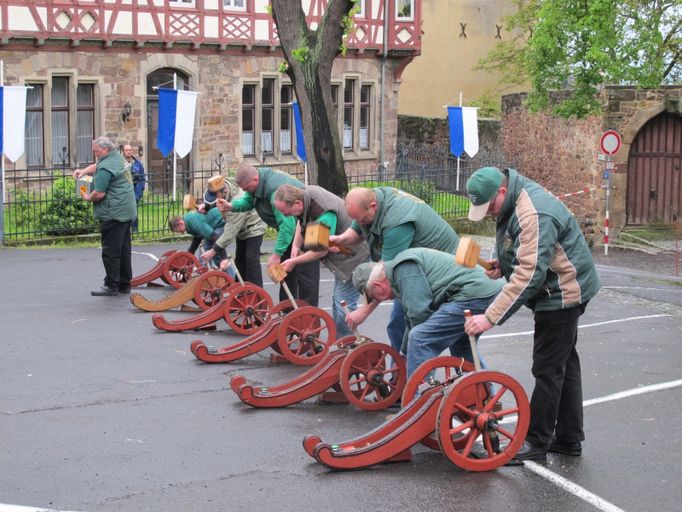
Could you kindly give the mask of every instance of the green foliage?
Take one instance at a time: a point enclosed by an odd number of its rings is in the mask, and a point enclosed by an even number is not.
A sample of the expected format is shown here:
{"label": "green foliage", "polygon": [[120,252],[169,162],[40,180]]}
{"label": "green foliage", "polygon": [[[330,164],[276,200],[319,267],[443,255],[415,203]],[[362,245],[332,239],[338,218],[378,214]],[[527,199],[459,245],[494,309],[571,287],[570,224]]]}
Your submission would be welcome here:
{"label": "green foliage", "polygon": [[[645,0],[592,0],[588,1],[516,0],[518,11],[504,20],[511,37],[498,44],[476,68],[502,72],[501,85],[531,85],[528,101],[529,108],[536,111],[552,107],[556,114],[566,117],[584,117],[599,112],[601,108],[597,94],[602,86],[608,84],[629,84],[645,87],[656,87],[662,84],[679,82],[682,77],[682,1],[652,2]],[[551,92],[567,88],[572,93],[556,104],[550,105]]]}
{"label": "green foliage", "polygon": [[287,73],[288,69],[289,69],[289,65],[287,61],[282,61],[284,62],[281,62],[278,69],[280,73]]}
{"label": "green foliage", "polygon": [[268,14],[272,16],[272,6],[269,2],[265,7],[265,9]]}
{"label": "green foliage", "polygon": [[490,91],[488,91],[471,102],[471,106],[478,107],[478,118],[501,119],[501,102],[499,96]]}
{"label": "green foliage", "polygon": [[310,56],[310,49],[305,46],[297,48],[292,51],[292,58],[297,61],[301,63],[307,61]]}
{"label": "green foliage", "polygon": [[95,227],[92,215],[91,203],[82,200],[76,193],[76,183],[74,178],[66,176],[58,177],[53,187],[47,198],[47,207],[40,213],[38,225],[39,229],[50,235],[80,234],[91,233],[95,231]]}
{"label": "green foliage", "polygon": [[14,193],[14,199],[12,203],[12,209],[6,213],[6,225],[10,218],[17,228],[23,230],[29,230],[31,222],[32,202],[27,191],[23,189],[17,189]]}

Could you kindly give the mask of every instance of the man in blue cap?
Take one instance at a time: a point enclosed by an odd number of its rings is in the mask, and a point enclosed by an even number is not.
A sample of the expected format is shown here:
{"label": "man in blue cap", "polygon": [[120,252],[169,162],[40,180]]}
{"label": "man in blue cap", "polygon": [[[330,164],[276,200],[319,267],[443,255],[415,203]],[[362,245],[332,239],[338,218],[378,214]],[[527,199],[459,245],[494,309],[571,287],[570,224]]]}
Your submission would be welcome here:
{"label": "man in blue cap", "polygon": [[468,219],[479,222],[487,215],[496,219],[496,260],[491,260],[493,268],[485,272],[492,280],[504,276],[508,282],[483,314],[475,315],[466,322],[465,331],[471,335],[478,335],[505,321],[524,304],[533,311],[535,323],[532,372],[536,380],[531,399],[531,420],[527,438],[515,458],[523,460],[545,460],[547,451],[576,456],[581,455],[584,436],[580,360],[576,349],[578,321],[589,301],[599,290],[599,280],[589,249],[577,222],[565,205],[541,186],[512,169],[500,170],[494,167],[485,167],[476,171],[469,179],[466,186],[471,204]]}

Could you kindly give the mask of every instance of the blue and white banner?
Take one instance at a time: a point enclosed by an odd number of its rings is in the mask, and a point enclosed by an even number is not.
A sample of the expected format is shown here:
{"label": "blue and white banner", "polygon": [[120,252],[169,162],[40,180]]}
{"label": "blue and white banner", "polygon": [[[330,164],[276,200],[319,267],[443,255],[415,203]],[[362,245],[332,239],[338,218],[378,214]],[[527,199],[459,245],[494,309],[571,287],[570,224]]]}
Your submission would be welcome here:
{"label": "blue and white banner", "polygon": [[3,121],[0,125],[0,156],[4,153],[11,162],[16,162],[24,153],[26,106],[27,91],[28,87],[24,86],[0,86],[0,117]]}
{"label": "blue and white banner", "polygon": [[296,151],[298,156],[303,162],[307,162],[307,157],[305,145],[304,135],[301,118],[300,109],[298,101],[292,102],[292,106],[294,117],[295,127],[296,147]]}
{"label": "blue and white banner", "polygon": [[199,92],[159,88],[159,113],[157,139],[157,147],[165,158],[173,149],[178,156],[183,159],[191,150],[194,131],[196,104]]}
{"label": "blue and white banner", "polygon": [[477,107],[448,107],[448,113],[450,137],[450,149],[452,154],[458,158],[465,152],[473,158],[479,150],[479,146],[477,120]]}

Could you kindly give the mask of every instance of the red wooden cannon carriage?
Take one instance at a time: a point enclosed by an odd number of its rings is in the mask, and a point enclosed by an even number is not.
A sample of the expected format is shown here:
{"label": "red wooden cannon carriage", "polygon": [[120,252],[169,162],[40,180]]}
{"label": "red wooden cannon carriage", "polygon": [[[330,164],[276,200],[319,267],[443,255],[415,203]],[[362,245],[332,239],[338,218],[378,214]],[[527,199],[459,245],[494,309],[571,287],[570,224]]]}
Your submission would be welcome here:
{"label": "red wooden cannon carriage", "polygon": [[161,279],[165,283],[175,288],[180,288],[203,269],[209,270],[202,266],[194,254],[184,251],[170,250],[163,254],[152,268],[140,275],[135,277],[131,280],[131,287],[137,287],[146,284],[149,286],[161,285],[153,282],[157,279]]}
{"label": "red wooden cannon carriage", "polygon": [[[530,412],[527,396],[521,385],[508,375],[493,371],[462,372],[466,364],[459,358],[436,358],[424,364],[410,379],[403,394],[403,408],[371,432],[348,441],[337,443],[323,443],[318,436],[307,436],[303,442],[304,450],[319,462],[332,469],[355,469],[392,461],[409,460],[411,447],[420,442],[433,448],[439,448],[451,462],[464,469],[472,471],[488,471],[504,465],[512,459],[523,443],[528,429]],[[440,363],[453,369],[459,366],[461,370],[451,372],[445,380],[422,378],[429,375]],[[407,401],[411,393],[413,398]]]}
{"label": "red wooden cannon carriage", "polygon": [[[301,375],[280,385],[270,387],[250,385],[242,375],[236,375],[231,379],[230,386],[243,402],[253,407],[279,407],[291,405],[320,394],[323,401],[350,402],[364,410],[380,410],[394,404],[401,396],[406,380],[406,368],[402,357],[389,345],[373,342],[369,339],[358,336],[347,336],[335,342],[335,347],[310,369]],[[329,392],[330,387],[336,391]]]}
{"label": "red wooden cannon carriage", "polygon": [[335,340],[336,332],[335,323],[329,314],[316,307],[301,305],[301,301],[286,300],[275,305],[269,313],[266,322],[255,332],[239,342],[217,349],[206,345],[200,339],[191,343],[191,351],[199,360],[209,363],[225,363],[234,361],[262,351],[269,347],[279,353],[288,361],[295,364],[309,366],[314,365],[324,357]]}

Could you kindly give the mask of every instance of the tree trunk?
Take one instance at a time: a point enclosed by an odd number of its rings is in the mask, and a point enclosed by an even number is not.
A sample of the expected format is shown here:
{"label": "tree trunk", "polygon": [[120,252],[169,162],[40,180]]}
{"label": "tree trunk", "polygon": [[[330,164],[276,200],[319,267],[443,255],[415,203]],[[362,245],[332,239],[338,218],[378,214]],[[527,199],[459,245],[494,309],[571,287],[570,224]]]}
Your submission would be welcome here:
{"label": "tree trunk", "polygon": [[272,11],[283,51],[289,66],[287,72],[291,79],[299,104],[308,160],[309,183],[317,184],[338,195],[344,195],[348,189],[343,160],[343,153],[331,96],[331,72],[334,59],[339,52],[344,32],[342,21],[354,5],[354,0],[329,0],[317,30],[309,30],[300,1],[272,0]]}

